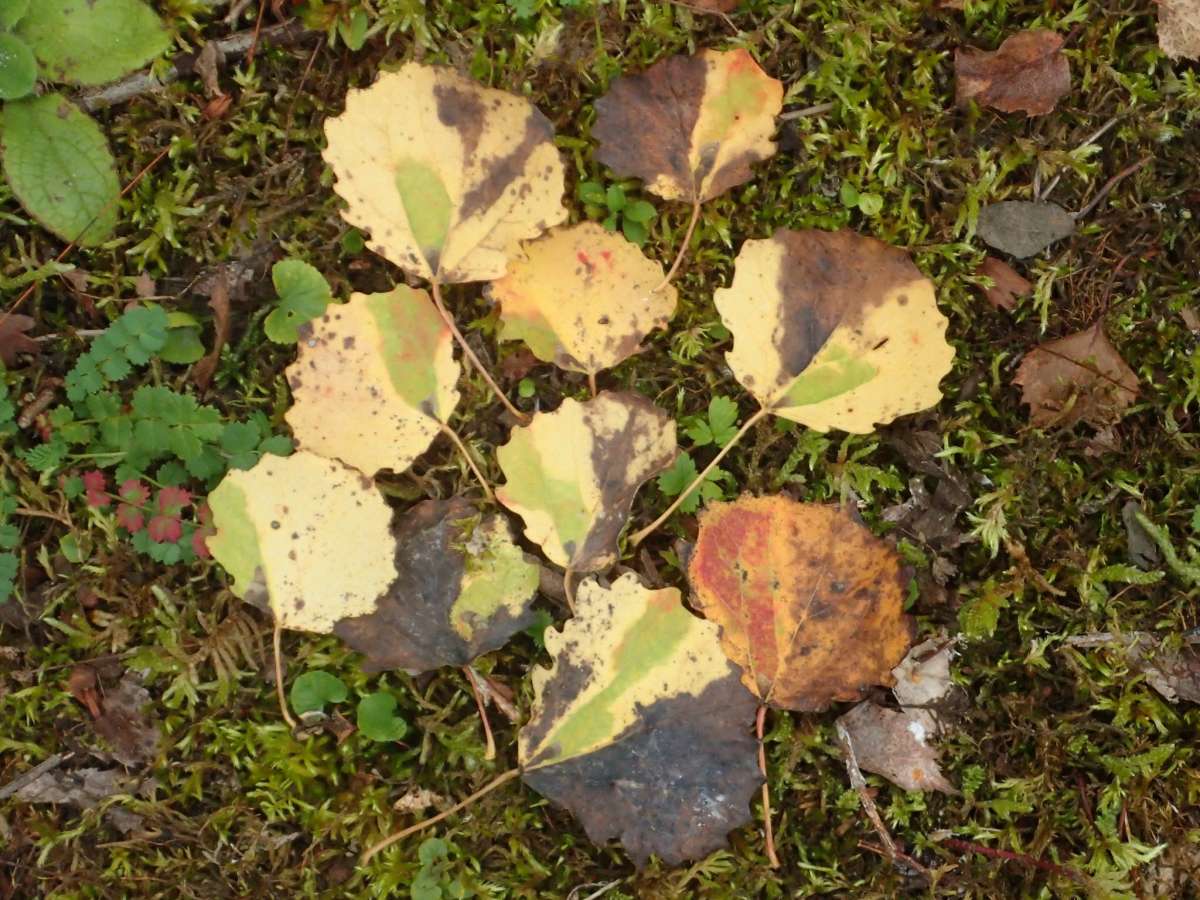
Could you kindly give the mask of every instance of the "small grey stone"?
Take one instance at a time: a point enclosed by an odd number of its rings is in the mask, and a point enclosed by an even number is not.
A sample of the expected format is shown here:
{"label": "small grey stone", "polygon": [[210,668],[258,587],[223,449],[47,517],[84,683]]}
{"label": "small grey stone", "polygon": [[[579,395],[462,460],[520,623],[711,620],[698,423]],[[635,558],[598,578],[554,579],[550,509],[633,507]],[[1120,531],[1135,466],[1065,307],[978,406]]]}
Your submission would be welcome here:
{"label": "small grey stone", "polygon": [[979,213],[977,227],[978,236],[991,247],[1021,259],[1033,256],[1057,241],[1072,235],[1075,229],[1075,219],[1061,207],[1053,203],[1028,201],[1004,201],[983,207]]}

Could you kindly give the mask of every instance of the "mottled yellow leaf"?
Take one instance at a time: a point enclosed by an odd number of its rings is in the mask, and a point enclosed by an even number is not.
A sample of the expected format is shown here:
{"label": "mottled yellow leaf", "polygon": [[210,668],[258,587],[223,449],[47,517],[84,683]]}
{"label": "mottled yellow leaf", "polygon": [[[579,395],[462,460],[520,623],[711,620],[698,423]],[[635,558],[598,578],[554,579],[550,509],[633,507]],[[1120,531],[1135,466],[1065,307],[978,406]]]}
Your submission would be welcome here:
{"label": "mottled yellow leaf", "polygon": [[528,100],[507,92],[486,88],[450,69],[408,63],[396,72],[383,73],[370,88],[349,91],[344,113],[325,122],[328,145],[323,155],[337,177],[335,189],[348,204],[344,217],[369,233],[368,246],[404,270],[445,284],[501,277],[517,244],[564,220],[562,162],[553,141],[552,125]]}
{"label": "mottled yellow leaf", "polygon": [[328,634],[343,617],[369,614],[397,575],[394,563],[395,542],[390,533],[391,510],[369,478],[339,462],[301,451],[287,457],[265,454],[252,469],[231,471],[208,497],[216,533],[206,539],[210,552],[234,579],[234,591],[241,597],[265,587],[269,604],[283,627]]}
{"label": "mottled yellow leaf", "polygon": [[614,81],[607,94],[596,102],[597,117],[591,133],[600,145],[595,157],[618,174],[640,177],[649,190],[664,198],[700,202],[717,196],[751,178],[751,164],[771,157],[777,148],[771,139],[782,104],[783,84],[765,74],[746,50],[721,51],[706,49],[692,56],[672,56],[637,74],[623,76]]}
{"label": "mottled yellow leaf", "polygon": [[401,285],[387,294],[353,294],[347,304],[331,306],[323,317],[301,327],[298,358],[286,371],[295,402],[286,417],[301,448],[344,462],[371,476],[382,468],[402,472],[430,445],[460,400],[456,385],[461,370],[454,359],[452,334],[425,293]]}
{"label": "mottled yellow leaf", "polygon": [[851,231],[779,230],[771,239],[746,241],[738,254],[733,286],[715,291],[716,307],[735,340],[727,359],[736,377],[769,412],[822,431],[833,428],[864,434],[903,415],[928,408],[940,402],[939,382],[949,371],[955,353],[944,337],[948,321],[938,309],[932,283],[916,268],[904,251]]}
{"label": "mottled yellow leaf", "polygon": [[523,248],[525,253],[511,264],[508,275],[490,285],[490,296],[501,305],[501,340],[524,340],[538,358],[569,370],[592,374],[619,364],[637,351],[646,335],[653,329],[665,327],[676,306],[676,289],[670,284],[655,292],[663,279],[662,265],[645,257],[635,244],[593,222],[556,230]]}
{"label": "mottled yellow leaf", "polygon": [[627,522],[635,493],[641,484],[672,464],[676,453],[675,425],[671,418],[638,394],[604,392],[584,403],[567,398],[555,412],[537,414],[528,426],[513,428],[509,442],[497,449],[497,459],[508,481],[496,491],[497,499],[524,519],[526,537],[541,547],[551,561],[578,572],[598,571],[615,560],[618,536]]}

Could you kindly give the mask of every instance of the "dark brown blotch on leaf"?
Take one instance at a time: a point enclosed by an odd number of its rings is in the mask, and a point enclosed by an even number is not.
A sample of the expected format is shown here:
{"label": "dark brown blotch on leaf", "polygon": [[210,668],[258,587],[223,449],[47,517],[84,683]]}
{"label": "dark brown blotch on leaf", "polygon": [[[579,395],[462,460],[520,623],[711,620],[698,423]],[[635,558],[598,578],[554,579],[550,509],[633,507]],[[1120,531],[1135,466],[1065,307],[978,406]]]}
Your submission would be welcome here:
{"label": "dark brown blotch on leaf", "polygon": [[661,699],[641,710],[639,720],[613,742],[596,751],[551,766],[526,772],[522,777],[534,790],[569,810],[582,824],[589,838],[598,844],[617,838],[640,869],[653,854],[669,866],[700,858],[727,845],[727,833],[751,821],[750,800],[763,781],[756,760],[757,743],[752,732],[757,702],[739,681],[735,667],[730,666],[728,675],[710,684],[698,697],[687,694]]}

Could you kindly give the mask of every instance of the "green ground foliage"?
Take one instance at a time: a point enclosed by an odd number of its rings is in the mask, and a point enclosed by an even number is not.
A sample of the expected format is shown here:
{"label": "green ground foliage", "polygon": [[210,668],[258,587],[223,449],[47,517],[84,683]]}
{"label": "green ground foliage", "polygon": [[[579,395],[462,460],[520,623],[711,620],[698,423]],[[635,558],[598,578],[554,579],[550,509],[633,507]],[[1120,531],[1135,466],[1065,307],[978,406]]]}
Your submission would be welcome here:
{"label": "green ground foliage", "polygon": [[[923,0],[750,0],[726,19],[672,4],[587,0],[306,0],[265,6],[264,29],[275,28],[272,5],[296,13],[313,31],[218,72],[226,102],[207,97],[199,73],[94,114],[110,140],[123,184],[165,152],[121,202],[118,228],[103,244],[57,257],[66,244],[36,226],[0,181],[0,290],[7,309],[27,285],[41,355],[20,357],[0,381],[0,585],[13,578],[15,595],[0,607],[0,786],[58,753],[65,773],[133,758],[123,790],[89,807],[0,801],[0,897],[435,897],[614,898],[952,895],[981,897],[1190,896],[1200,878],[1200,708],[1160,697],[1114,646],[1069,645],[1071,635],[1141,631],[1177,640],[1199,624],[1193,548],[1200,545],[1200,358],[1192,313],[1200,280],[1200,69],[1160,53],[1151,0],[966,0],[964,12]],[[574,216],[621,223],[651,256],[669,261],[687,223],[687,205],[664,203],[593,162],[593,103],[618,74],[700,47],[746,47],[787,88],[779,151],[748,183],[705,205],[671,330],[654,336],[651,349],[601,377],[601,387],[637,389],[680,420],[680,446],[702,468],[729,432],[728,397],[747,415],[754,407],[723,364],[729,337],[711,304],[711,287],[729,282],[737,246],[781,227],[853,228],[907,249],[935,283],[958,355],[939,407],[865,436],[825,435],[766,420],[725,461],[704,497],[785,490],[805,500],[856,501],[868,526],[896,540],[916,572],[910,607],[923,633],[963,633],[954,668],[957,716],[941,746],[944,771],[961,794],[911,793],[868,775],[881,816],[907,853],[937,874],[932,886],[887,859],[848,779],[832,724],[845,706],[820,715],[770,714],[766,739],[780,868],[769,868],[757,829],[734,832],[729,848],[689,867],[634,870],[620,850],[594,848],[569,816],[513,781],[431,832],[399,843],[359,870],[356,854],[385,834],[474,790],[513,764],[515,726],[493,708],[498,757],[490,762],[464,673],[368,676],[334,637],[284,636],[289,677],[324,670],[345,686],[317,699],[332,726],[294,739],[275,706],[268,621],[230,595],[224,574],[189,541],[204,516],[167,487],[185,486],[194,505],[226,470],[287,449],[285,368],[295,349],[268,340],[263,323],[278,303],[270,265],[287,256],[305,260],[328,278],[335,296],[388,289],[400,276],[343,223],[321,154],[324,117],[339,113],[346,90],[409,58],[455,65],[486,84],[527,94],[555,123]],[[1023,352],[1100,320],[1141,381],[1140,397],[1115,428],[1033,429],[1011,378]],[[974,271],[985,253],[973,230],[982,203],[1030,197],[1035,178],[1065,209],[1080,210],[1113,174],[1145,157],[1068,239],[1022,268],[1037,289],[1010,314],[984,303]],[[1014,30],[1045,26],[1065,36],[1073,87],[1052,115],[1036,118],[954,108],[953,49],[968,44],[991,49]],[[586,380],[496,346],[497,321],[476,284],[447,288],[447,300],[523,409],[587,393]],[[90,506],[82,473],[100,465],[135,505],[172,504],[183,525],[169,551],[130,538],[113,503]],[[157,745],[122,749],[88,714],[88,689],[110,695],[131,672],[145,683]],[[229,286],[230,332],[207,391],[160,354],[170,327],[200,328],[204,347],[212,346],[214,283]],[[255,25],[258,2],[227,24],[228,2],[164,0],[157,5],[181,53]],[[472,489],[472,476],[448,442],[439,442],[407,473],[381,482],[395,504]],[[931,492],[948,478],[970,498],[937,535],[923,537],[884,512],[911,499],[913,478]],[[484,453],[489,479],[501,480],[491,448],[507,436],[485,384],[469,372],[456,428]],[[694,518],[683,514],[622,562],[655,581],[684,587],[677,540],[694,536]],[[477,670],[515,688],[517,709],[529,709],[528,666],[547,663],[537,629],[478,661]],[[120,319],[126,302],[142,297],[145,307],[186,314],[151,327],[148,345],[129,345]],[[1130,500],[1173,551],[1130,561]],[[639,493],[633,521],[647,523],[686,482],[678,471]],[[374,724],[349,734],[364,697]],[[947,837],[1016,857],[984,856]],[[566,612],[544,597],[545,622]]]}

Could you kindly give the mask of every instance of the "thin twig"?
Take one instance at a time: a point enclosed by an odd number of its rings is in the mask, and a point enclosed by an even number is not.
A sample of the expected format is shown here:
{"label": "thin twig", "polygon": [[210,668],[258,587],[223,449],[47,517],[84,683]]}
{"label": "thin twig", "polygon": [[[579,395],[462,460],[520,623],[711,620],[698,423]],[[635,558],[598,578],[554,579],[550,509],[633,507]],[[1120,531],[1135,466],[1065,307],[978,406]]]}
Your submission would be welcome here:
{"label": "thin twig", "polygon": [[761,773],[764,779],[762,787],[762,795],[765,847],[770,866],[774,868],[779,868],[780,864],[775,847],[774,842],[766,761],[764,739],[764,726],[767,707],[764,703],[758,707],[756,718],[756,735],[758,743],[758,760]]}
{"label": "thin twig", "polygon": [[777,117],[782,120],[788,120],[820,114],[830,111],[836,107],[836,102],[830,101],[795,110],[791,110],[782,113]]}
{"label": "thin twig", "polygon": [[430,281],[432,298],[439,313],[471,364],[484,379],[495,395],[512,415],[522,424],[529,422],[529,416],[515,407],[492,377],[466,341],[443,301],[439,282],[434,279]]}
{"label": "thin twig", "polygon": [[1083,208],[1072,216],[1077,220],[1084,218],[1093,211],[1096,207],[1111,191],[1120,181],[1139,170],[1153,160],[1153,156],[1147,156],[1123,169],[1107,181],[1091,201]]}
{"label": "thin twig", "polygon": [[730,451],[750,429],[770,412],[764,407],[750,417],[734,436],[720,451],[706,467],[660,516],[647,526],[634,534],[629,541],[629,548],[634,548],[666,521],[694,490],[699,488],[710,474]]}
{"label": "thin twig", "polygon": [[260,37],[263,18],[267,4],[267,0],[259,0],[259,7],[253,32],[251,44],[246,53],[246,62],[247,66],[252,66]]}
{"label": "thin twig", "polygon": [[423,830],[452,815],[521,774],[521,768],[514,768],[503,773],[463,800],[441,813],[391,835],[370,847],[361,856],[360,863],[364,865],[373,857],[386,848],[408,836]]}
{"label": "thin twig", "polygon": [[273,657],[277,697],[282,717],[293,732],[297,727],[297,723],[288,710],[283,684],[282,657],[282,623],[280,615],[276,612],[274,616],[273,639]]}
{"label": "thin twig", "polygon": [[57,768],[75,755],[73,751],[62,753],[55,753],[34,767],[19,775],[2,787],[0,787],[0,801],[6,800],[34,781],[42,775]]}
{"label": "thin twig", "polygon": [[478,710],[485,736],[486,747],[485,752],[485,760],[491,760],[495,758],[496,752],[494,737],[490,725],[486,709],[486,702],[471,665],[465,665],[462,669],[471,687]]}
{"label": "thin twig", "polygon": [[493,491],[488,481],[473,459],[466,445],[454,430],[444,423],[439,423],[443,432],[451,439],[469,466],[481,486],[488,501],[494,501]]}
{"label": "thin twig", "polygon": [[891,858],[895,859],[899,852],[895,842],[885,826],[871,797],[857,760],[850,735],[840,721],[835,723],[837,733],[845,751],[845,759],[847,770],[852,786],[858,794],[864,809]]}
{"label": "thin twig", "polygon": [[[126,102],[138,96],[159,91],[166,85],[193,74],[198,53],[188,53],[176,56],[171,67],[158,77],[148,71],[136,73],[98,90],[86,93],[77,98],[78,104],[88,112]],[[307,29],[294,19],[262,30],[258,37],[259,44],[283,46],[298,43],[303,39],[321,37],[320,33]],[[234,34],[215,42],[219,62],[224,63],[247,55],[255,40],[255,33],[251,30]]]}
{"label": "thin twig", "polygon": [[1086,883],[1087,879],[1075,869],[1033,857],[1026,854],[989,847],[972,842],[953,838],[944,838],[939,841],[942,845],[963,853],[975,853],[997,860],[1018,862],[1028,866],[1070,878],[1077,883]]}

